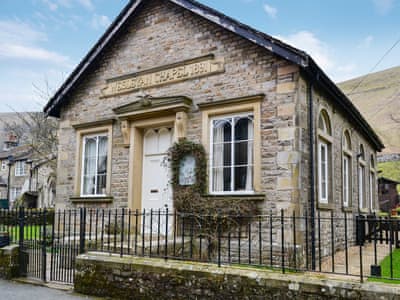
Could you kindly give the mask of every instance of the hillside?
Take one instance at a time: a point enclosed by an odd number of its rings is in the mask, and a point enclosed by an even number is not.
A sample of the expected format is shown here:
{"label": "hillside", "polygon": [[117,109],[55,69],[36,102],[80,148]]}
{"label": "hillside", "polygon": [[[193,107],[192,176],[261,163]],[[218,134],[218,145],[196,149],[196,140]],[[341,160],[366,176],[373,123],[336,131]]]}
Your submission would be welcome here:
{"label": "hillside", "polygon": [[[400,161],[392,161],[394,162],[389,162],[379,163],[378,165],[378,169],[380,172],[379,176],[387,178],[400,182]],[[398,191],[400,194],[400,185],[398,185]]]}
{"label": "hillside", "polygon": [[376,131],[383,141],[386,147],[383,151],[385,153],[400,153],[400,67],[397,67],[370,74],[365,78],[360,86],[353,92],[351,92],[359,83],[364,77],[360,77],[337,84],[343,91],[353,102],[367,120]]}

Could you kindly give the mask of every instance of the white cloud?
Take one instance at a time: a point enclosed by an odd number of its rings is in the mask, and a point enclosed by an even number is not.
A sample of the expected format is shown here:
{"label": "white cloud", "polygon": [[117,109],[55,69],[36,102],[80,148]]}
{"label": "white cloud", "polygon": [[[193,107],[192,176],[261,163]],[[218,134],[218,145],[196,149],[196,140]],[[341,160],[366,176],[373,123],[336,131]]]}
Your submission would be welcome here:
{"label": "white cloud", "polygon": [[297,48],[307,52],[316,62],[334,81],[339,82],[353,77],[357,74],[359,67],[354,61],[355,60],[348,61],[334,57],[335,47],[326,43],[318,38],[314,33],[306,30],[303,30],[287,36],[277,36],[277,38]]}
{"label": "white cloud", "polygon": [[373,0],[373,2],[379,14],[384,15],[386,14],[393,8],[394,0]]}
{"label": "white cloud", "polygon": [[53,64],[65,65],[69,63],[69,58],[52,51],[47,50],[39,45],[42,42],[47,41],[47,37],[45,33],[34,29],[26,23],[19,21],[0,21],[0,59],[8,58],[23,60],[23,61],[30,60],[45,62]]}
{"label": "white cloud", "polygon": [[0,57],[7,58],[12,58],[28,60],[36,60],[45,61],[49,63],[63,64],[68,62],[68,57],[60,55],[55,52],[49,51],[43,48],[32,46],[21,45],[15,44],[9,44],[0,42]]}
{"label": "white cloud", "polygon": [[370,48],[371,45],[374,40],[374,36],[370,35],[366,36],[368,37],[365,37],[359,45],[358,48]]}
{"label": "white cloud", "polygon": [[57,3],[51,0],[42,0],[43,3],[46,4],[51,11],[55,11],[59,8],[58,7]]}
{"label": "white cloud", "polygon": [[276,18],[278,12],[277,8],[274,7],[268,4],[264,4],[263,9],[264,7],[264,11],[268,14],[268,16],[272,18]]}
{"label": "white cloud", "polygon": [[94,6],[92,2],[90,1],[92,0],[77,0],[79,3],[80,4],[86,8],[90,10],[93,10],[94,8]]}
{"label": "white cloud", "polygon": [[329,70],[333,68],[334,64],[333,60],[330,54],[329,47],[323,42],[316,37],[313,32],[308,31],[304,30],[287,36],[278,36],[277,38],[282,40],[287,43],[295,47],[305,51],[310,54],[321,67],[325,70]]}
{"label": "white cloud", "polygon": [[91,0],[41,0],[50,10],[55,11],[60,7],[71,8],[77,5],[78,5],[82,6],[91,11],[94,10],[95,7]]}
{"label": "white cloud", "polygon": [[95,14],[93,16],[91,24],[94,29],[98,29],[108,27],[111,23],[110,19],[107,16],[103,15],[99,15]]}

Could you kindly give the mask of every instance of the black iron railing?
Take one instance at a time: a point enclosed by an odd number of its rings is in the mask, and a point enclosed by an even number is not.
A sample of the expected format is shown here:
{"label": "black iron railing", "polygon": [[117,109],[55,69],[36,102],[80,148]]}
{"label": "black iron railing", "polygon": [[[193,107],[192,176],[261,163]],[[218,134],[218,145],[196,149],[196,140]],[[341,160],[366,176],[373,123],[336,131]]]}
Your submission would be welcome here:
{"label": "black iron railing", "polygon": [[[393,263],[398,255],[400,223],[398,219],[356,215],[343,213],[339,217],[328,211],[319,211],[313,221],[307,214],[299,216],[294,213],[288,215],[283,211],[255,216],[211,214],[180,213],[167,210],[91,209],[82,208],[75,210],[52,211],[44,210],[0,210],[0,232],[8,232],[12,242],[19,243],[25,255],[21,259],[28,260],[26,274],[46,280],[65,282],[73,282],[75,258],[78,254],[88,251],[106,252],[126,256],[153,257],[213,263],[220,265],[249,265],[261,268],[275,269],[284,272],[303,272],[308,271],[356,276],[362,281],[367,277],[386,279],[400,279],[400,267]],[[310,223],[315,222],[315,260],[311,252]]]}

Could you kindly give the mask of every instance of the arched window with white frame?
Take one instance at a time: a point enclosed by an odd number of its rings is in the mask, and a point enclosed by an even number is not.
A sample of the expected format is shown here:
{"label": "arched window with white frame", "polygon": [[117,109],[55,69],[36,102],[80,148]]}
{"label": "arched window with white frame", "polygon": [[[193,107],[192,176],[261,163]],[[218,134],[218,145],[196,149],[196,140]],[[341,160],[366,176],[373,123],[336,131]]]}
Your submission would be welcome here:
{"label": "arched window with white frame", "polygon": [[343,196],[342,194],[343,199],[342,203],[344,208],[350,207],[352,199],[352,148],[350,134],[348,130],[344,131],[342,145],[343,149],[342,176],[342,187]]}
{"label": "arched window with white frame", "polygon": [[375,204],[376,192],[376,183],[377,185],[376,178],[376,172],[375,159],[373,154],[371,154],[370,161],[370,168],[369,185],[370,189],[369,193],[370,199],[370,207],[371,211],[375,210],[376,206]]}
{"label": "arched window with white frame", "polygon": [[366,189],[365,186],[365,168],[366,164],[365,159],[365,153],[364,146],[361,144],[359,148],[358,159],[358,188],[359,208],[361,210],[363,210],[367,209]]}
{"label": "arched window with white frame", "polygon": [[327,204],[332,201],[331,197],[332,183],[332,176],[331,172],[332,168],[332,129],[330,119],[328,114],[326,110],[321,110],[318,121],[318,184],[318,200],[320,204]]}
{"label": "arched window with white frame", "polygon": [[253,164],[254,118],[252,113],[240,114],[214,117],[211,121],[211,129],[210,158],[211,162],[210,183],[210,189],[211,193],[216,194],[248,193],[254,193],[253,182]]}

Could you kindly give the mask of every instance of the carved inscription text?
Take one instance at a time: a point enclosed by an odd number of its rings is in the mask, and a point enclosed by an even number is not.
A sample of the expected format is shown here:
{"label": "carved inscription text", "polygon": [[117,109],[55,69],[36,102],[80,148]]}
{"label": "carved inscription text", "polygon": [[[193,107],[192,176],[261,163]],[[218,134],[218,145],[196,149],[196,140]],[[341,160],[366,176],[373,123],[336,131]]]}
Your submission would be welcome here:
{"label": "carved inscription text", "polygon": [[206,59],[208,60],[185,63],[172,68],[168,68],[153,72],[140,75],[140,73],[123,79],[108,82],[102,90],[102,97],[107,97],[119,94],[131,92],[141,89],[167,84],[214,74],[224,72],[224,59]]}

